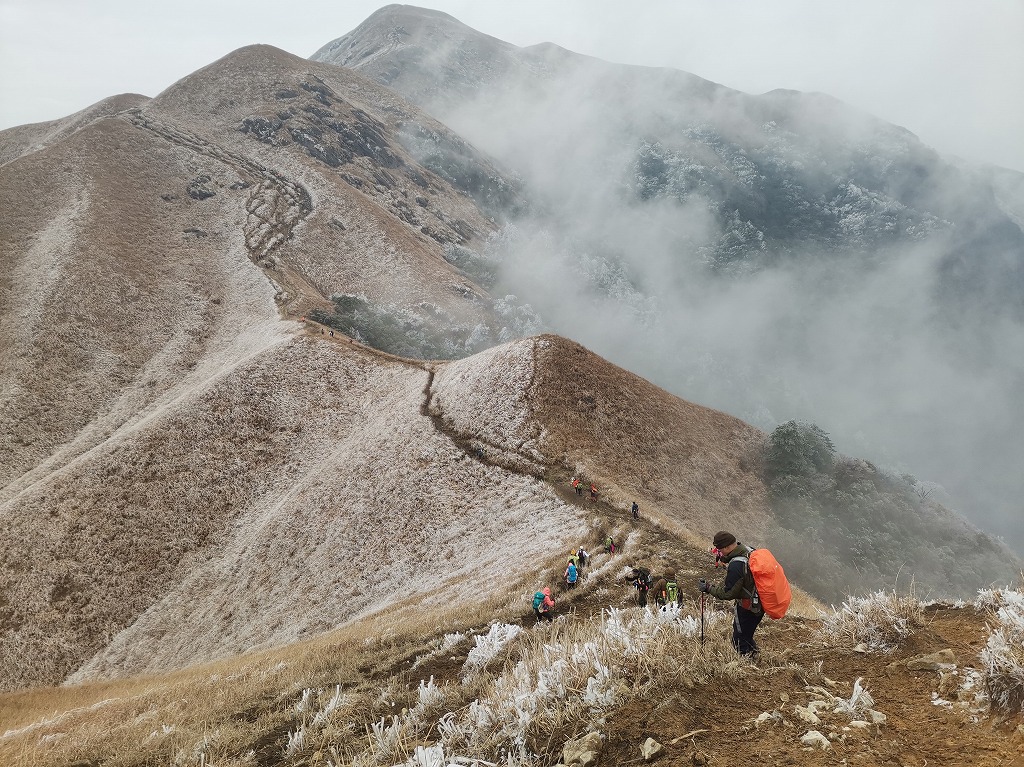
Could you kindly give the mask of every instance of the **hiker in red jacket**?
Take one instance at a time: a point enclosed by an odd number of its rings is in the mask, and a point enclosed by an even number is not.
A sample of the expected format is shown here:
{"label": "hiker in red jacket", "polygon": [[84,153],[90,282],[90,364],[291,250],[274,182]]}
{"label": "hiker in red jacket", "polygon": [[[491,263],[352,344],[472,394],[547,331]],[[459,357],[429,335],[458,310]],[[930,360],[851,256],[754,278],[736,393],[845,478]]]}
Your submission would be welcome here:
{"label": "hiker in red jacket", "polygon": [[721,600],[735,600],[735,608],[732,643],[734,647],[741,655],[756,656],[759,648],[754,640],[754,633],[764,616],[764,612],[756,595],[754,579],[749,567],[750,548],[737,541],[734,535],[725,531],[720,531],[714,536],[713,543],[715,548],[719,550],[719,557],[727,568],[724,584],[720,586],[711,586],[703,577],[699,582],[699,590]]}

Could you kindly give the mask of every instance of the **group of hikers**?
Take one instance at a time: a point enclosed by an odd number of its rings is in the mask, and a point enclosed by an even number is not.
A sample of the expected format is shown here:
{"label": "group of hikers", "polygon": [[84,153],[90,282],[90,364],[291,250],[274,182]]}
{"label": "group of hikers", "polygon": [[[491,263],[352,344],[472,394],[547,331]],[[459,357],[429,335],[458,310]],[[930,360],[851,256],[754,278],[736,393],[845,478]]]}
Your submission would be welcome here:
{"label": "group of hikers", "polygon": [[[767,604],[774,617],[782,617],[789,604],[789,587],[781,568],[766,549],[760,549],[761,559],[768,558],[777,570],[777,582],[762,581],[761,586],[763,591],[770,589],[765,600],[761,599],[750,561],[754,549],[744,545],[730,532],[720,531],[714,535],[711,551],[715,556],[715,566],[725,565],[725,577],[721,585],[713,585],[703,578],[698,579],[697,587],[702,613],[706,596],[735,603],[732,640],[733,647],[742,655],[756,656],[759,648],[753,637],[764,616]],[[673,603],[682,605],[683,596],[674,568],[666,569],[663,575],[655,580],[647,567],[635,566],[631,568],[630,582],[637,592],[638,604],[646,609],[650,597],[660,610]],[[589,565],[590,556],[582,546],[571,552],[563,576],[566,589],[575,588],[581,576],[581,571]],[[548,585],[534,595],[533,606],[538,622],[551,621],[555,602]],[[615,554],[617,547],[612,537],[605,538],[604,551],[609,554]],[[636,503],[632,512],[636,515]],[[780,593],[776,594],[776,585]]]}
{"label": "group of hikers", "polygon": [[[578,476],[574,476],[570,483],[571,486],[577,495],[582,496],[584,489],[584,483]],[[591,502],[596,502],[598,498],[598,493],[596,485],[591,481],[589,490],[589,494]]]}
{"label": "group of hikers", "polygon": [[571,551],[568,559],[566,568],[563,574],[563,579],[568,589],[575,588],[581,574],[582,569],[589,563],[590,559],[589,553],[581,546],[576,550]]}

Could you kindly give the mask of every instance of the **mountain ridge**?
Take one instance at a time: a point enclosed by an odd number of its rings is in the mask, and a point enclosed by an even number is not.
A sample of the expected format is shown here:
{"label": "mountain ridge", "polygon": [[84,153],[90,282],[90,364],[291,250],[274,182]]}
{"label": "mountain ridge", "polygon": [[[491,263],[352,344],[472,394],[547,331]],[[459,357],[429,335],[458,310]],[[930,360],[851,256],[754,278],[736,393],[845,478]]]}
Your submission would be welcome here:
{"label": "mountain ridge", "polygon": [[[710,406],[700,382],[735,388],[714,355],[692,355],[688,340],[729,319],[738,294],[756,312],[756,268],[731,281],[690,280],[686,296],[712,315],[674,315],[673,345],[651,344],[666,306],[643,291],[694,276],[659,258],[657,241],[636,237],[652,268],[617,259],[637,220],[697,241],[715,217],[678,197],[741,187],[754,162],[732,138],[693,125],[680,145],[659,144],[656,131],[607,155],[593,136],[549,170],[597,165],[618,184],[611,196],[569,177],[545,188],[533,174],[557,148],[476,141],[365,75],[256,44],[228,54],[151,98],[122,94],[62,120],[0,131],[0,587],[0,758],[16,766],[126,764],[264,765],[578,763],[566,755],[579,737],[599,742],[603,762],[629,763],[657,737],[668,761],[713,766],[741,751],[784,764],[1007,763],[1020,758],[1020,594],[1011,587],[1021,564],[1011,549],[942,505],[933,485],[844,454],[821,428],[795,418],[774,428]],[[720,528],[778,555],[795,587],[788,617],[762,623],[756,663],[733,652],[730,609],[697,593],[698,578],[721,579],[708,546]],[[510,56],[508,66],[556,80],[570,66],[607,94],[585,116],[602,116],[618,87],[652,78],[666,93],[729,101],[728,90],[700,78],[617,69],[547,44]],[[547,296],[593,302],[587,333],[609,333],[618,356],[655,364],[650,378],[545,325]],[[842,222],[873,237],[878,221],[917,221],[880,192],[848,181]],[[532,231],[530,222],[561,223],[560,191],[608,215],[564,271],[564,244],[586,227]],[[825,346],[798,310],[752,340],[781,355],[785,334],[806,338],[817,354],[849,348],[852,377],[859,345],[840,335]],[[681,604],[641,608],[630,579],[635,565],[679,580]],[[759,241],[751,218],[736,214],[719,234],[740,257]],[[1005,370],[985,351],[1000,348],[998,336],[974,355],[997,378],[971,392],[997,399]],[[582,545],[593,557],[578,588],[563,584],[567,556]],[[535,627],[531,597],[551,585],[559,616]],[[524,254],[533,257],[532,292],[503,271]],[[440,99],[456,107],[476,72],[469,64]],[[807,289],[858,275],[807,269]],[[938,445],[959,413],[946,412],[929,433]],[[997,190],[1011,211],[1020,190],[1009,175]],[[773,383],[755,364],[746,385],[756,392]],[[912,161],[886,177],[895,187],[914,178]],[[899,267],[924,279],[931,253]],[[803,397],[811,385],[798,375],[786,383]],[[892,389],[921,410],[920,391]],[[788,273],[772,273],[779,305]],[[597,495],[573,493],[573,476]],[[881,410],[892,398],[873,384]],[[893,276],[878,266],[876,289]],[[536,148],[532,166],[513,162]]]}
{"label": "mountain ridge", "polygon": [[[534,552],[630,532],[616,514],[634,500],[691,557],[717,528],[728,524],[759,538],[772,528],[773,511],[759,460],[765,433],[723,412],[688,403],[568,340],[523,332],[530,313],[455,265],[461,253],[489,242],[502,223],[487,212],[519,207],[521,188],[472,144],[387,89],[354,73],[257,44],[229,54],[150,99],[103,102],[44,147],[25,154],[24,131],[0,132],[14,159],[0,166],[0,204],[4,204],[0,323],[4,389],[0,404],[3,531],[0,683],[5,689],[173,668],[258,646],[291,642],[371,612],[409,582],[440,600],[446,589],[471,593],[456,577],[493,557],[494,538],[513,538],[508,564],[528,573]],[[341,305],[379,310],[406,337],[441,327],[450,361],[402,359],[366,348],[361,329],[344,338],[305,316]],[[564,495],[573,473],[582,473],[601,488],[597,507]],[[359,556],[393,566],[394,574],[366,579]],[[401,546],[387,535],[402,530]]]}
{"label": "mountain ridge", "polygon": [[[778,90],[751,96],[679,71],[617,65],[568,53],[551,63],[414,8],[389,6],[374,15],[374,24],[326,44],[311,58],[347,65],[388,84],[466,137],[519,177],[531,206],[501,230],[501,242],[473,251],[492,260],[495,286],[528,300],[546,330],[577,339],[602,355],[687,398],[737,415],[767,431],[790,418],[819,423],[852,453],[943,484],[963,513],[1015,543],[1018,488],[1012,461],[1021,370],[1012,351],[1024,336],[1024,237],[1020,175],[944,158],[909,132],[824,95]],[[447,44],[429,47],[422,41],[428,33]],[[974,397],[979,385],[989,393],[983,402]],[[947,402],[963,403],[951,418]],[[385,45],[396,34],[405,47]],[[1012,428],[988,428],[1009,418]]]}

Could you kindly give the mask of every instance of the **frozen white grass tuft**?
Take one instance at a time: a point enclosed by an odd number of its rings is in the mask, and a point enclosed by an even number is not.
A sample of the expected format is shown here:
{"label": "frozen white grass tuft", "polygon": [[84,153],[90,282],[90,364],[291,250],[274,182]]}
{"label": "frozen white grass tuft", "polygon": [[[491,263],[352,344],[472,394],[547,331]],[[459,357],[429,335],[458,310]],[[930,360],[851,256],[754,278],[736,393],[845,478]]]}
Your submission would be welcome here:
{"label": "frozen white grass tuft", "polygon": [[851,597],[838,608],[832,607],[832,613],[821,612],[821,634],[825,637],[831,637],[836,644],[847,642],[850,646],[861,645],[875,652],[890,652],[920,624],[923,613],[922,603],[911,595],[902,595],[895,592],[878,591],[863,597]]}
{"label": "frozen white grass tuft", "polygon": [[976,605],[981,609],[988,609],[991,614],[990,632],[986,645],[979,653],[991,705],[1012,712],[1024,711],[1024,595],[1019,591],[1008,589],[990,590],[980,590]]}

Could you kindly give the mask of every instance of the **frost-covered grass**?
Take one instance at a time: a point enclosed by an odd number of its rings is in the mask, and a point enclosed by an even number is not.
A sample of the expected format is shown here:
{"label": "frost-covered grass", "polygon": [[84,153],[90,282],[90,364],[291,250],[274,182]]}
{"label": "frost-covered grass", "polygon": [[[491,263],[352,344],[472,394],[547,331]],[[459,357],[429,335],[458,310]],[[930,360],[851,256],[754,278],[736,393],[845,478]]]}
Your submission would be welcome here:
{"label": "frost-covered grass", "polygon": [[992,590],[981,590],[975,606],[989,611],[989,635],[985,646],[979,654],[984,670],[984,678],[992,706],[1013,712],[1024,712],[1024,593],[1016,590],[1006,589]]}
{"label": "frost-covered grass", "polygon": [[828,637],[835,645],[861,646],[866,649],[879,652],[890,652],[920,624],[923,616],[923,605],[912,595],[902,595],[895,592],[878,591],[863,597],[850,597],[839,608],[833,607],[831,613],[821,612],[821,630],[822,637]]}
{"label": "frost-covered grass", "polygon": [[[609,710],[651,690],[656,684],[669,685],[683,676],[705,678],[722,666],[722,657],[729,652],[722,638],[729,617],[718,611],[709,617],[707,647],[700,648],[700,621],[675,605],[664,611],[610,608],[593,621],[561,621],[529,631],[495,623],[486,636],[479,636],[463,667],[461,690],[439,690],[432,680],[420,684],[417,704],[401,714],[374,722],[370,729],[369,751],[356,757],[356,764],[385,764],[396,758],[401,743],[409,747],[405,757],[409,765],[444,764],[451,758],[465,764],[495,762],[511,765],[540,764],[560,738],[576,735],[599,723]],[[441,701],[462,693],[462,702],[431,720],[428,711],[442,712]],[[431,747],[415,746],[416,740],[429,732],[436,741]],[[493,674],[483,667],[504,657],[504,666]]]}
{"label": "frost-covered grass", "polygon": [[[707,643],[701,647],[699,617],[674,605],[663,611],[609,608],[593,619],[556,619],[555,623],[527,629],[497,620],[483,633],[447,615],[433,615],[412,629],[396,619],[339,632],[332,641],[318,640],[306,647],[241,657],[223,664],[127,687],[133,696],[122,697],[115,686],[103,700],[59,720],[42,721],[23,736],[35,745],[12,752],[3,747],[25,741],[16,732],[0,737],[0,759],[15,753],[11,765],[68,763],[99,758],[112,765],[145,762],[166,764],[244,766],[267,762],[360,766],[474,764],[535,765],[545,764],[564,741],[600,724],[615,708],[660,691],[693,686],[723,672],[734,656],[728,642],[730,615],[721,609],[707,615]],[[410,641],[426,665],[461,658],[461,668],[444,680],[401,673],[371,681],[361,669],[389,669],[408,656]],[[362,677],[365,682],[351,685],[324,682]],[[724,674],[745,673],[741,663]]]}

